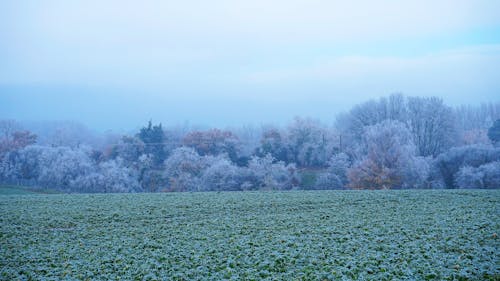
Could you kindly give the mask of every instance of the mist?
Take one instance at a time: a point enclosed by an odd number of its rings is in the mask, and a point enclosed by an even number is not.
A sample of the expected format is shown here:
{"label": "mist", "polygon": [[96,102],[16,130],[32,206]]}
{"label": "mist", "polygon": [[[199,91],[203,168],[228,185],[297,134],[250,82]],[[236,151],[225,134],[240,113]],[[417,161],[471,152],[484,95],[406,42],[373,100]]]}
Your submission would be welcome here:
{"label": "mist", "polygon": [[77,1],[69,3],[62,1],[1,1],[0,13],[0,118],[29,121],[40,120],[75,120],[99,131],[134,129],[151,119],[170,125],[186,123],[223,127],[243,124],[284,123],[296,116],[309,116],[332,123],[336,115],[363,101],[395,93],[413,96],[438,96],[452,106],[497,101],[500,88],[500,21],[497,12],[500,8],[498,1],[419,1],[367,3],[363,1],[344,3],[336,1],[299,1],[249,2],[213,1],[209,3],[156,1],[136,3],[129,1]]}

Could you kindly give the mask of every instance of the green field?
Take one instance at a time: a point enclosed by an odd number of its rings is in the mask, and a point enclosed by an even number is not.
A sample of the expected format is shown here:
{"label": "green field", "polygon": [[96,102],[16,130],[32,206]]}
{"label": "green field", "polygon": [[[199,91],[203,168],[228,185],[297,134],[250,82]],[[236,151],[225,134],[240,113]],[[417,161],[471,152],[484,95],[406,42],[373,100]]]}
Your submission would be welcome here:
{"label": "green field", "polygon": [[292,192],[233,192],[217,193],[54,195],[0,195],[0,280],[7,280],[306,280],[366,279],[372,280],[500,280],[500,256],[498,235],[500,230],[500,190],[446,191],[430,191],[330,191]]}
{"label": "green field", "polygon": [[17,195],[38,194],[53,194],[60,193],[55,190],[45,189],[37,189],[19,186],[9,185],[0,185],[0,196],[3,195]]}

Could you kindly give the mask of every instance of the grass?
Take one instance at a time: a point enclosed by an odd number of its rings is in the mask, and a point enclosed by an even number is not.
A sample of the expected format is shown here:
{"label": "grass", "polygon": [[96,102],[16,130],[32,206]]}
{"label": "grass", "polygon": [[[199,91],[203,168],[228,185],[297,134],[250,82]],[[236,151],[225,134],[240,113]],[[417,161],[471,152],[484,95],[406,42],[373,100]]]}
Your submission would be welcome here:
{"label": "grass", "polygon": [[0,186],[0,195],[16,195],[31,194],[35,194],[35,192],[27,190],[28,189],[21,188],[17,186]]}
{"label": "grass", "polygon": [[98,194],[18,195],[0,196],[0,280],[245,280],[340,280],[344,279],[387,280],[500,280],[499,224],[500,190],[446,191],[427,190],[423,191],[337,191],[247,192],[148,194]]}
{"label": "grass", "polygon": [[27,187],[11,185],[0,185],[0,195],[19,195],[40,194],[55,194],[59,193],[58,191],[49,189],[38,189]]}

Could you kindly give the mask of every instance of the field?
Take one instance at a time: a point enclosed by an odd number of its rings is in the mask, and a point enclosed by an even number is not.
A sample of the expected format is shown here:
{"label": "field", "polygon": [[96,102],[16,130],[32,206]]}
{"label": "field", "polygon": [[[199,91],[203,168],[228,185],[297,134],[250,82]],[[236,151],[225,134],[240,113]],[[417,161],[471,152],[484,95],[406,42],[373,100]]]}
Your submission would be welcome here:
{"label": "field", "polygon": [[64,194],[42,195],[0,195],[0,280],[6,280],[304,280],[335,280],[339,279],[386,280],[500,280],[499,226],[500,222],[500,191],[330,191],[292,192],[239,192],[211,193],[72,195]]}
{"label": "field", "polygon": [[60,193],[55,190],[45,189],[36,189],[18,186],[4,185],[0,185],[0,195],[17,195],[38,194],[53,194]]}

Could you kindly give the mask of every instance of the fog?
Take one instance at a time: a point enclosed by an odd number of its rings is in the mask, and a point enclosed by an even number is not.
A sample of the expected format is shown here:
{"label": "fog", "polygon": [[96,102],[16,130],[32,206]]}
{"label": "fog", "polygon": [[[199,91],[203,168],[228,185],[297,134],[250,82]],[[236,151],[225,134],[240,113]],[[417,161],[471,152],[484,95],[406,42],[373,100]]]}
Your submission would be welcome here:
{"label": "fog", "polygon": [[385,1],[374,3],[367,1],[286,1],[212,1],[208,2],[190,1],[71,1],[1,1],[0,10],[0,117],[25,121],[42,120],[75,120],[97,130],[130,130],[140,126],[150,119],[167,124],[187,123],[221,127],[248,124],[275,123],[282,124],[297,116],[309,116],[333,123],[336,114],[369,99],[396,93],[412,96],[439,96],[449,105],[474,104],[498,100],[500,63],[500,3],[496,1]]}

